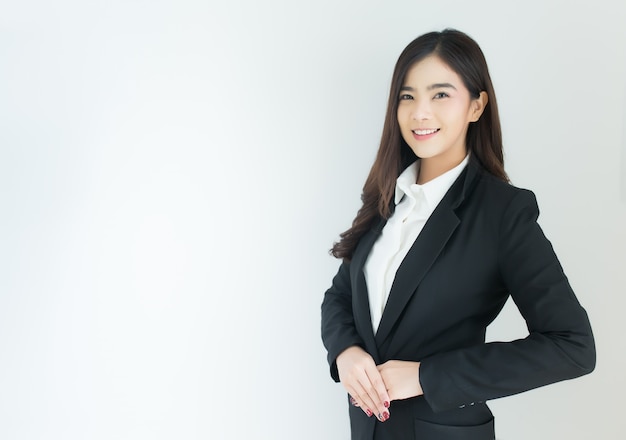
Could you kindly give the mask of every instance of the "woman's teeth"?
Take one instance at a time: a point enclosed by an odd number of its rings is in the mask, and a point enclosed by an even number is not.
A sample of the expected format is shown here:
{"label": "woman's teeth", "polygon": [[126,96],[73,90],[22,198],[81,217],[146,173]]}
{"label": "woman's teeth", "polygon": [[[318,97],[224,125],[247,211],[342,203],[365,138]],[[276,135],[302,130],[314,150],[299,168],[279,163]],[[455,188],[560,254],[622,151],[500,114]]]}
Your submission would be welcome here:
{"label": "woman's teeth", "polygon": [[423,130],[413,130],[413,132],[417,135],[428,135],[436,132],[440,130],[438,129],[427,129]]}

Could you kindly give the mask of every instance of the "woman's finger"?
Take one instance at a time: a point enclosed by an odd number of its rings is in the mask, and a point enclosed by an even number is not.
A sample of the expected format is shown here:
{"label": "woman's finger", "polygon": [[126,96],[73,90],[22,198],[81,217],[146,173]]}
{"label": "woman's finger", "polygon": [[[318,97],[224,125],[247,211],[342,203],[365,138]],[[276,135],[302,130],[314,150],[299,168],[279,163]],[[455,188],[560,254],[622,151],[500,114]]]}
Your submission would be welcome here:
{"label": "woman's finger", "polygon": [[368,377],[373,389],[371,392],[376,394],[377,400],[384,409],[388,409],[390,405],[391,399],[387,390],[387,387],[382,376],[380,372],[376,366],[367,370]]}
{"label": "woman's finger", "polygon": [[384,402],[379,400],[377,392],[365,371],[361,371],[356,378],[356,382],[352,385],[354,390],[351,394],[368,415],[373,414],[380,421],[386,421],[390,416],[389,410],[384,404]]}
{"label": "woman's finger", "polygon": [[354,346],[345,350],[338,356],[336,361],[340,380],[346,390],[353,398],[361,409],[368,415],[375,414],[380,421],[386,421],[389,417],[389,402],[384,382],[371,356],[360,347]]}
{"label": "woman's finger", "polygon": [[376,405],[360,382],[357,381],[353,387],[354,390],[352,394],[354,398],[359,406],[368,416],[377,415],[379,411],[378,410]]}
{"label": "woman's finger", "polygon": [[385,384],[380,373],[373,362],[372,365],[366,370],[368,386],[365,387],[369,397],[375,405],[377,418],[381,421],[385,421],[389,419],[390,415],[389,407],[390,405],[390,399],[387,392]]}

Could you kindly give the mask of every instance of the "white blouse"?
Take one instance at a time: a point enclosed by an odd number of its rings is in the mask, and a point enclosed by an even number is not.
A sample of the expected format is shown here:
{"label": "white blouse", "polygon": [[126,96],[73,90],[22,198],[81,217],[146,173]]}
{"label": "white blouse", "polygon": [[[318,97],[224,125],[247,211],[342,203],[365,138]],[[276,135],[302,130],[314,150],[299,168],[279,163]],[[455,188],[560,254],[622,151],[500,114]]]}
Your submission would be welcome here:
{"label": "white blouse", "polygon": [[422,230],[426,222],[451,186],[466,166],[470,156],[466,156],[460,164],[445,173],[422,185],[416,184],[419,167],[419,160],[407,167],[397,179],[395,194],[396,209],[387,222],[372,249],[364,266],[364,273],[368,290],[371,318],[374,331],[376,333],[398,268]]}

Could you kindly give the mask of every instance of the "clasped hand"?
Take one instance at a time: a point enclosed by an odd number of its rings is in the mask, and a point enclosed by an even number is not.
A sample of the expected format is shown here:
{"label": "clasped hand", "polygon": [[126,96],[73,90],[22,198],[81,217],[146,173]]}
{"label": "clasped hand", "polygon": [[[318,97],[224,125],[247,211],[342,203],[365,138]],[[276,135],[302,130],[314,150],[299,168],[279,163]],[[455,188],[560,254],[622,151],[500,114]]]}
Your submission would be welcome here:
{"label": "clasped hand", "polygon": [[352,346],[342,352],[336,360],[340,381],[351,397],[352,404],[362,409],[370,417],[375,414],[377,419],[384,422],[390,417],[389,405],[391,401],[405,399],[423,394],[419,379],[419,362],[391,360],[376,366],[372,357],[360,347]]}

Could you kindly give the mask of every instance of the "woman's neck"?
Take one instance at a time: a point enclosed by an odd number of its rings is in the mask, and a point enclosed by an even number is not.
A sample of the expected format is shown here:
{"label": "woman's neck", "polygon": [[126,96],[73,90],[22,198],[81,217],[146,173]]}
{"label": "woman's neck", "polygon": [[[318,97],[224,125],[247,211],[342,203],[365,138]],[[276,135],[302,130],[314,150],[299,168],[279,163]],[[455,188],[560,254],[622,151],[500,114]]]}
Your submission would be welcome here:
{"label": "woman's neck", "polygon": [[465,158],[467,154],[465,154],[459,158],[455,158],[454,160],[449,160],[443,161],[436,158],[420,158],[416,184],[424,184],[438,177],[459,165]]}

